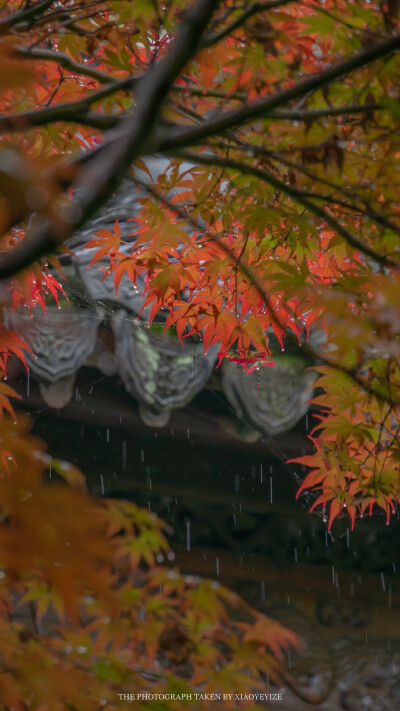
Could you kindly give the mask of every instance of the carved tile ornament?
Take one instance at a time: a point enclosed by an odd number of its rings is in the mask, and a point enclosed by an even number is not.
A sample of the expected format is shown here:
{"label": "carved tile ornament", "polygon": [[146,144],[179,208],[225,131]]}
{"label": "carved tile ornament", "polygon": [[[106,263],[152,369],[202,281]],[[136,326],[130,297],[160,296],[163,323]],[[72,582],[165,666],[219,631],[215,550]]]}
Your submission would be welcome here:
{"label": "carved tile ornament", "polygon": [[234,363],[228,361],[223,364],[223,387],[226,397],[234,408],[238,417],[248,423],[257,430],[270,435],[276,435],[290,430],[305,415],[309,408],[308,402],[313,396],[313,385],[316,379],[316,372],[305,370],[304,359],[291,355],[280,355],[274,358],[275,364],[272,368],[260,366],[260,370],[246,373]]}
{"label": "carved tile ornament", "polygon": [[141,323],[137,323],[120,312],[113,321],[113,327],[116,339],[116,354],[119,372],[129,393],[139,400],[141,416],[146,423],[155,426],[163,426],[168,422],[170,410],[186,406],[197,393],[201,391],[211,374],[216,358],[218,347],[213,347],[205,357],[202,343],[189,343],[183,348],[177,338],[166,335],[164,339],[161,334],[156,334]]}
{"label": "carved tile ornament", "polygon": [[93,351],[96,344],[98,328],[102,315],[95,310],[67,307],[60,309],[52,306],[48,306],[45,314],[39,306],[34,309],[31,315],[26,311],[15,311],[9,314],[9,322],[11,327],[23,337],[33,351],[25,355],[30,372],[39,380],[42,395],[46,403],[53,407],[61,407],[68,403],[71,397],[76,373]]}

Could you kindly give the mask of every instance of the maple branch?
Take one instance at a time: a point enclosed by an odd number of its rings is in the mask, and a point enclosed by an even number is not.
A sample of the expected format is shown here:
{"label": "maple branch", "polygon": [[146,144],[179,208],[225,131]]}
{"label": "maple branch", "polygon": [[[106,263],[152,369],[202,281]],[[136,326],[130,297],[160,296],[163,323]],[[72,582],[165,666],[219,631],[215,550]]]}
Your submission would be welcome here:
{"label": "maple branch", "polygon": [[[101,114],[80,110],[79,105],[71,103],[57,106],[47,109],[39,110],[6,116],[0,116],[0,131],[12,132],[26,128],[42,126],[50,123],[65,122],[71,122],[92,127],[105,131],[115,128],[126,116],[128,112],[122,112],[118,114]],[[275,112],[271,113],[270,117],[276,119],[310,120],[323,116],[346,114],[368,113],[372,110],[384,108],[374,104],[370,109],[366,107],[352,107],[331,111],[325,110],[296,112],[279,115]],[[193,94],[205,95],[199,87],[191,87],[187,89]],[[207,95],[223,98],[224,92],[216,90],[207,93]],[[179,85],[172,85],[171,91],[181,91],[186,89]],[[114,87],[110,87],[109,95],[124,87]],[[228,98],[243,99],[243,96],[232,95]],[[90,96],[81,101],[89,105]],[[139,77],[135,77],[133,81],[137,83]],[[94,100],[100,100],[96,96]]]}
{"label": "maple branch", "polygon": [[[374,397],[379,402],[385,403],[391,407],[396,409],[399,405],[399,402],[394,400],[389,394],[385,396],[381,391],[376,389],[359,376],[357,369],[349,369],[325,355],[318,354],[307,342],[301,342],[300,346],[302,351],[311,357],[318,359],[322,364],[333,368],[345,374],[358,386],[367,394]],[[291,333],[287,333],[286,335],[289,341],[294,342],[298,340]]]}
{"label": "maple branch", "polygon": [[361,105],[356,104],[342,107],[328,107],[319,109],[301,110],[294,109],[285,111],[286,110],[277,110],[269,112],[267,117],[268,119],[287,120],[295,120],[312,121],[319,118],[357,114],[367,114],[386,109],[383,105],[373,103],[369,104]]}
{"label": "maple branch", "polygon": [[[95,68],[88,64],[72,60],[67,54],[61,52],[39,48],[34,48],[30,49],[22,46],[17,47],[13,50],[16,56],[23,58],[55,62],[64,68],[69,70],[79,75],[87,76],[96,80],[103,84],[110,83],[115,83],[115,78],[111,75]],[[180,84],[174,84],[171,88],[173,91],[186,93],[187,92],[194,95],[222,98],[226,98],[226,91],[211,88],[204,90],[201,86]],[[246,99],[246,92],[234,92],[229,95],[229,99],[236,99],[242,101]],[[137,74],[131,77],[135,83],[139,81],[145,75],[141,74]]]}
{"label": "maple branch", "polygon": [[194,85],[174,84],[171,88],[172,91],[184,93],[189,93],[192,95],[197,95],[203,97],[211,97],[220,98],[228,100],[232,100],[233,99],[242,101],[246,101],[246,93],[238,91],[239,92],[233,92],[229,94],[229,97],[227,97],[227,92],[223,90],[208,88],[210,89],[205,89],[198,85]]}
{"label": "maple branch", "polygon": [[212,35],[204,37],[204,39],[200,44],[199,48],[202,49],[206,48],[220,41],[231,34],[235,30],[241,26],[251,17],[256,14],[288,4],[291,2],[296,2],[296,0],[272,0],[268,2],[257,2],[250,6],[234,21],[227,27]]}
{"label": "maple branch", "polygon": [[31,111],[5,116],[0,116],[0,132],[12,132],[24,130],[46,125],[51,123],[68,122],[75,123],[88,126],[102,130],[107,130],[115,127],[121,118],[121,114],[101,114],[85,111],[88,104],[87,99],[83,99],[82,102],[83,109],[79,106],[79,102],[69,104],[59,105],[36,111]]}
{"label": "maple branch", "polygon": [[131,89],[139,80],[134,74],[109,84],[93,92],[81,99],[74,102],[59,104],[52,107],[4,116],[0,116],[0,131],[14,131],[23,128],[27,129],[51,123],[63,121],[73,121],[92,126],[109,128],[114,125],[119,117],[114,115],[110,117],[90,114],[86,113],[92,104],[105,98],[118,91]]}
{"label": "maple branch", "polygon": [[26,47],[14,47],[14,54],[19,57],[24,58],[55,62],[64,68],[80,75],[84,75],[94,79],[102,83],[114,83],[115,80],[113,76],[101,71],[90,65],[75,61],[68,55],[64,53],[47,49],[37,48],[30,49]]}
{"label": "maple branch", "polygon": [[349,210],[356,212],[368,217],[376,223],[392,231],[396,234],[400,234],[400,227],[395,224],[385,216],[375,210],[366,202],[365,197],[363,198],[329,181],[317,174],[311,171],[302,164],[295,162],[283,157],[278,151],[274,151],[257,145],[245,143],[229,136],[230,140],[235,140],[235,146],[220,140],[216,145],[211,142],[208,145],[214,150],[224,147],[230,150],[244,151],[247,155],[258,156],[265,156],[281,164],[304,174],[316,183],[320,183],[327,186],[336,192],[344,196],[350,200],[360,203],[356,204],[341,200],[332,195],[324,195],[316,193],[304,192],[305,197],[312,197],[345,207]]}
{"label": "maple branch", "polygon": [[[122,112],[118,114],[100,114],[87,111],[91,104],[118,91],[129,88],[130,82],[134,86],[139,80],[138,76],[123,78],[116,87],[117,82],[108,84],[106,88],[92,94],[76,102],[61,104],[52,107],[3,116],[0,115],[0,132],[14,132],[60,122],[70,122],[88,126],[105,131],[115,127],[127,116],[127,112]],[[384,108],[377,105],[370,107],[349,107],[345,109],[305,111],[283,113],[274,112],[270,114],[270,118],[278,119],[309,120],[323,116],[328,116],[344,114],[367,113],[373,110]],[[199,87],[189,87],[190,93],[202,95],[204,94]],[[215,90],[208,95],[223,97],[225,93]],[[170,90],[179,91],[185,90],[181,85],[173,85]],[[235,98],[232,94],[231,98]]]}
{"label": "maple branch", "polygon": [[346,242],[356,250],[370,257],[376,262],[381,265],[390,267],[400,270],[400,262],[393,260],[388,256],[377,253],[375,250],[364,243],[341,223],[322,207],[310,201],[310,198],[305,196],[303,192],[285,183],[272,174],[266,171],[239,161],[233,160],[215,155],[208,155],[193,153],[189,151],[179,151],[177,155],[191,162],[206,165],[224,167],[230,169],[236,170],[244,174],[252,175],[262,181],[271,185],[276,189],[284,193],[321,219],[339,234],[341,235]]}
{"label": "maple branch", "polygon": [[[154,63],[138,83],[137,90],[137,104],[134,111],[123,121],[119,134],[104,146],[102,151],[96,152],[81,169],[73,185],[74,199],[71,204],[62,206],[56,215],[28,235],[9,252],[0,255],[0,278],[9,278],[49,252],[53,251],[77,229],[83,225],[114,191],[123,178],[131,163],[140,155],[145,154],[151,132],[156,124],[162,104],[167,96],[171,86],[195,53],[205,29],[218,3],[218,0],[200,0],[184,14],[176,36],[167,53],[159,62]],[[103,92],[110,92],[110,86],[96,92],[97,96]]]}
{"label": "maple branch", "polygon": [[[270,296],[266,291],[260,279],[250,266],[245,263],[242,258],[244,247],[238,259],[233,249],[226,244],[217,234],[211,232],[207,228],[207,235],[214,243],[218,245],[225,254],[232,259],[234,267],[239,268],[249,281],[257,290],[265,302],[269,309],[271,318],[285,332],[285,327],[283,327],[270,304]],[[168,197],[159,193],[153,186],[138,180],[136,181],[138,185],[156,198],[178,216],[189,224],[197,231],[204,233],[205,227],[198,219],[194,219],[187,211],[177,204],[172,202]],[[246,244],[247,242],[248,236],[246,236]]]}
{"label": "maple branch", "polygon": [[[308,342],[298,338],[292,331],[288,330],[274,310],[270,302],[270,295],[266,290],[262,281],[257,274],[242,258],[244,249],[242,249],[239,259],[232,248],[225,243],[218,235],[207,230],[207,236],[232,260],[234,267],[237,267],[258,292],[268,308],[271,320],[280,328],[288,342],[300,349],[314,361],[327,365],[345,374],[358,386],[365,392],[380,401],[386,403],[392,407],[396,407],[400,404],[392,398],[390,393],[386,396],[360,378],[356,369],[348,369],[328,356],[322,355],[313,349]],[[137,181],[141,188],[145,190],[166,206],[180,218],[186,222],[199,232],[204,234],[204,226],[199,220],[195,219],[180,206],[173,202],[166,196],[159,193],[153,186],[141,181]]]}
{"label": "maple branch", "polygon": [[[0,132],[14,132],[60,122],[70,122],[88,126],[106,131],[116,126],[128,116],[128,111],[123,111],[118,114],[100,114],[88,111],[92,103],[107,97],[118,91],[130,89],[132,91],[144,75],[131,75],[120,80],[109,83],[104,87],[75,102],[60,104],[51,107],[7,115],[0,115]],[[204,94],[200,87],[191,87],[187,89],[190,93],[203,96]],[[170,90],[182,92],[186,88],[179,85],[172,85]],[[209,95],[224,97],[224,92],[212,91]],[[235,98],[234,94],[229,98]]]}
{"label": "maple branch", "polygon": [[268,113],[281,106],[301,97],[310,92],[315,91],[357,69],[365,66],[395,51],[400,49],[400,35],[396,35],[381,43],[374,45],[370,48],[309,77],[291,87],[236,109],[216,114],[208,120],[197,126],[175,127],[160,143],[159,150],[165,150],[174,149],[198,143],[210,136],[218,134],[261,116],[268,117]]}
{"label": "maple branch", "polygon": [[39,2],[36,2],[33,6],[29,7],[25,10],[13,13],[0,20],[0,34],[1,34],[16,26],[33,19],[36,15],[40,15],[51,6],[54,0],[43,0]]}

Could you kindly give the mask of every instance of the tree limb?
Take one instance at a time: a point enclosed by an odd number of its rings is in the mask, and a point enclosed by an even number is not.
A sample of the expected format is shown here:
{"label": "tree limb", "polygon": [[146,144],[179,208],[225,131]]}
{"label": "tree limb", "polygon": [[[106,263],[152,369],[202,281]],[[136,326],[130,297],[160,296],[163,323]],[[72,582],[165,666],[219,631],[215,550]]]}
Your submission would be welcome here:
{"label": "tree limb", "polygon": [[[5,116],[0,116],[0,131],[12,131],[24,129],[61,121],[75,121],[83,124],[102,127],[107,122],[107,129],[116,124],[109,121],[107,117],[93,115],[92,121],[88,118],[85,119],[85,114],[93,103],[107,97],[115,92],[123,90],[128,90],[137,85],[139,80],[135,75],[131,75],[125,78],[115,81],[106,85],[100,89],[94,91],[78,101],[55,105],[56,106]],[[105,119],[102,126],[101,125],[101,119]]]}
{"label": "tree limb", "polygon": [[79,75],[84,75],[94,79],[102,83],[112,83],[116,80],[113,76],[101,71],[90,65],[75,61],[64,53],[47,49],[37,48],[30,49],[26,47],[21,46],[13,48],[15,55],[22,58],[26,58],[30,60],[39,60],[55,62],[64,68],[73,72]]}
{"label": "tree limb", "polygon": [[[60,105],[45,109],[14,114],[7,116],[0,116],[0,132],[12,132],[24,130],[46,125],[52,123],[66,122],[89,126],[95,128],[102,130],[107,130],[115,127],[120,119],[120,114],[100,114],[93,112],[87,112],[85,108],[81,108],[75,104],[68,104]],[[85,99],[81,102],[87,106]]]}

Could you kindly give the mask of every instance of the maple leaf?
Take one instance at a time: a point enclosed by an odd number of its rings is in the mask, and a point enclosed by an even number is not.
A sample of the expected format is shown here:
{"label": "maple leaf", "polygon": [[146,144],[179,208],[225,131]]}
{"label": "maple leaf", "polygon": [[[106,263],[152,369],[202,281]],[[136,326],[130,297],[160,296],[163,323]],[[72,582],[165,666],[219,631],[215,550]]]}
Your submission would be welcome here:
{"label": "maple leaf", "polygon": [[111,261],[114,259],[119,251],[121,241],[120,238],[120,228],[118,218],[114,225],[114,230],[102,229],[95,231],[96,238],[91,239],[87,242],[86,247],[88,249],[99,247],[96,253],[91,260],[88,268],[89,268],[109,255]]}
{"label": "maple leaf", "polygon": [[6,329],[2,323],[0,323],[0,368],[4,377],[6,372],[7,360],[10,355],[14,355],[18,357],[27,370],[27,366],[24,351],[32,352],[31,349],[21,336],[14,331]]}

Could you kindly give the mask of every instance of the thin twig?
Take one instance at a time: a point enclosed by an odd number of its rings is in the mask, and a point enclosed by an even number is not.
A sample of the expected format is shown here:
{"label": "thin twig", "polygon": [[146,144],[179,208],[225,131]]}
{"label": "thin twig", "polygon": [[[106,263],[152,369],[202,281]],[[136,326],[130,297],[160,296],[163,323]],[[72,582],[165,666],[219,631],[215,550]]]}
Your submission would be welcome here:
{"label": "thin twig", "polygon": [[203,41],[200,44],[200,49],[209,47],[215,44],[231,34],[237,29],[245,24],[248,19],[254,15],[263,12],[289,4],[291,2],[295,2],[298,0],[272,0],[268,2],[257,2],[250,6],[234,21],[230,25],[216,33],[205,37]]}

